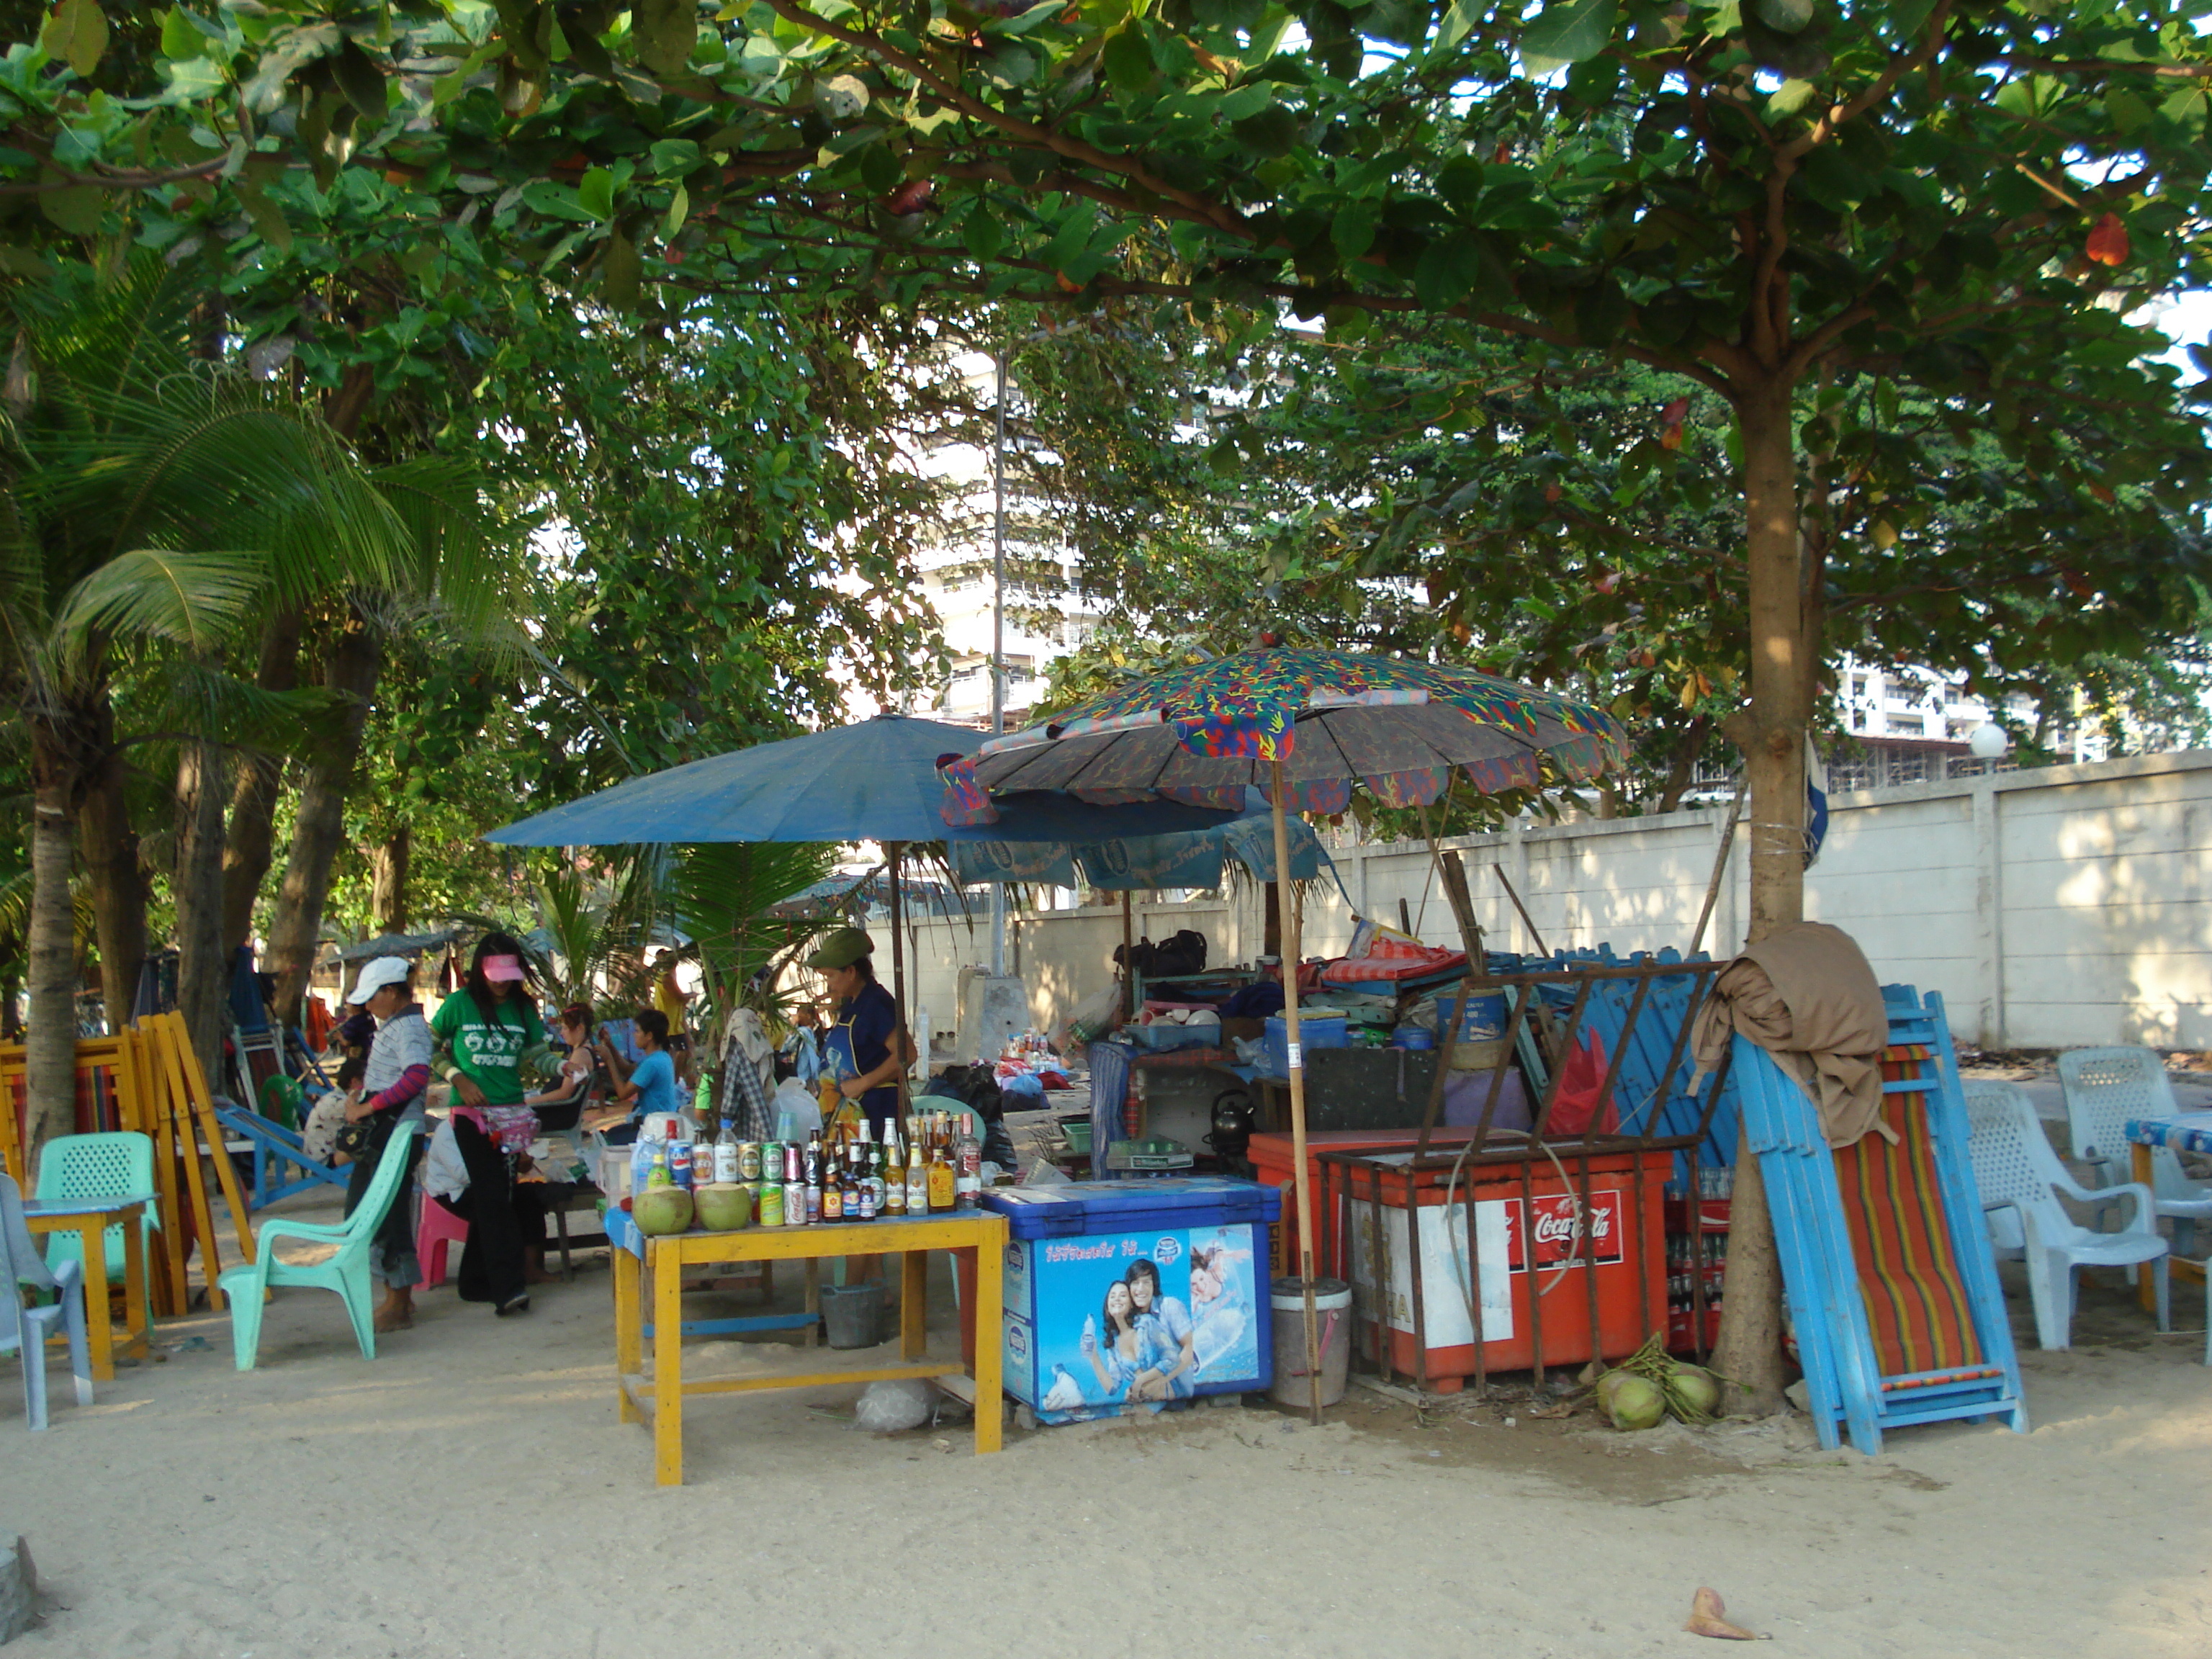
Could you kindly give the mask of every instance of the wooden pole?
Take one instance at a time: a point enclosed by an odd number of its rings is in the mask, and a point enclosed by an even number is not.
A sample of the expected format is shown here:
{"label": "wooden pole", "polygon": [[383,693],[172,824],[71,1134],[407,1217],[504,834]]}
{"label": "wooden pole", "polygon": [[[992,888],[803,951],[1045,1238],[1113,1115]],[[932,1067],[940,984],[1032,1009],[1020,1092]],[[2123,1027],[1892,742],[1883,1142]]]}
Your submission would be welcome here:
{"label": "wooden pole", "polygon": [[1694,957],[1701,945],[1708,922],[1711,919],[1725,874],[1746,794],[1747,778],[1740,780],[1722,830],[1713,868],[1693,935],[1685,952],[1686,958]]}
{"label": "wooden pole", "polygon": [[1540,935],[1502,865],[1492,865],[1493,869],[1529,933],[1538,956],[1544,957],[1550,954],[1545,947]]}
{"label": "wooden pole", "polygon": [[1312,1423],[1321,1425],[1322,1413],[1314,1260],[1315,1233],[1307,1158],[1307,1127],[1298,1001],[1297,966],[1300,951],[1294,884],[1286,879],[1290,861],[1282,763],[1276,759],[1270,761],[1271,800],[1278,895],[1283,944],[1282,965],[1293,1159],[1294,1203],[1299,1230],[1299,1265],[1304,1301],[1304,1334]]}

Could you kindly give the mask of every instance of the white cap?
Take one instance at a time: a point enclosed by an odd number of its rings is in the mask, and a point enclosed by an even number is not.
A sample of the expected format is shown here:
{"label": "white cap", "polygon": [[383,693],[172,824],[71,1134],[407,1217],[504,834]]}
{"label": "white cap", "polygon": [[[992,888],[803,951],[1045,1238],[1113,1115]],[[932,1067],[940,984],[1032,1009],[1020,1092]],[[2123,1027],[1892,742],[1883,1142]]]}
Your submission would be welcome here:
{"label": "white cap", "polygon": [[371,959],[359,971],[354,988],[346,1000],[350,1005],[358,1006],[366,1004],[375,992],[386,985],[396,984],[404,985],[410,975],[411,966],[406,958],[398,956],[386,956]]}

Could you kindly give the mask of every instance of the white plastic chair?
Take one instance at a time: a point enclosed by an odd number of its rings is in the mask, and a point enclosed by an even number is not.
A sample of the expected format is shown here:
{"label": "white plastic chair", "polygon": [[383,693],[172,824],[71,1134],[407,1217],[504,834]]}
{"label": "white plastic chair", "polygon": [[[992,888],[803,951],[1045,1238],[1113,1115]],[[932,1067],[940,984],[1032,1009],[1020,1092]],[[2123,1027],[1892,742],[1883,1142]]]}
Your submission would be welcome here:
{"label": "white plastic chair", "polygon": [[[11,1177],[0,1173],[0,1292],[7,1300],[0,1309],[0,1354],[19,1351],[22,1363],[28,1425],[33,1431],[48,1428],[46,1346],[58,1326],[65,1332],[78,1406],[93,1404],[93,1385],[88,1336],[86,1298],[82,1259],[70,1259],[50,1267],[39,1251],[26,1221],[19,1188]],[[56,1304],[30,1309],[23,1306],[22,1288],[58,1291]],[[106,1317],[103,1289],[101,1317]]]}
{"label": "white plastic chair", "polygon": [[[2153,1050],[2138,1046],[2072,1049],[2059,1056],[2057,1069],[2067,1111],[2073,1157],[2096,1167],[2101,1184],[2109,1187],[2124,1181],[2131,1168],[2132,1146],[2124,1137],[2128,1120],[2174,1115],[2179,1110],[2163,1062]],[[2195,1223],[2212,1219],[2212,1186],[2189,1179],[2172,1149],[2152,1148],[2153,1187],[2156,1214],[2174,1219],[2188,1231],[2176,1240],[2182,1254],[2192,1253]]]}
{"label": "white plastic chair", "polygon": [[[2040,1347],[2069,1349],[2078,1267],[2154,1265],[2159,1329],[2170,1329],[2168,1243],[2158,1234],[2150,1190],[2138,1182],[2089,1189],[2074,1182],[2051,1146],[2029,1097],[2010,1084],[1979,1081],[1964,1084],[1975,1178],[1996,1254],[2025,1261]],[[2093,1208],[2132,1199],[2135,1212],[2119,1231],[2097,1232],[2073,1222],[2057,1199],[2061,1192]]]}

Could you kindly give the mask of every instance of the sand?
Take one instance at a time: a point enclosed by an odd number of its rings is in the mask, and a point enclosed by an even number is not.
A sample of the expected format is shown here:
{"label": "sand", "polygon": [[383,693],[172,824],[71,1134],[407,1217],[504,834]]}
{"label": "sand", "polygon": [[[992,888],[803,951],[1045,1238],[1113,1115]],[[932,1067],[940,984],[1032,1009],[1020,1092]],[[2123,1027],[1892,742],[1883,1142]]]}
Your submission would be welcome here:
{"label": "sand", "polygon": [[[1003,1455],[974,1459],[962,1425],[877,1439],[850,1426],[852,1386],[692,1404],[687,1487],[655,1488],[646,1431],[615,1421],[608,1273],[599,1265],[509,1322],[429,1291],[418,1325],[366,1364],[350,1348],[333,1297],[295,1291],[268,1310],[260,1370],[237,1374],[222,1317],[165,1324],[166,1360],[123,1371],[89,1411],[63,1405],[46,1436],[0,1419],[0,1530],[27,1533],[49,1590],[46,1625],[16,1645],[26,1659],[616,1656],[650,1635],[659,1653],[815,1656],[1405,1655],[1609,1656],[1722,1651],[1680,1630],[1695,1587],[1708,1583],[1781,1655],[1899,1656],[2200,1656],[2212,1651],[2212,1531],[2195,1500],[2212,1479],[2212,1395],[2196,1291],[2178,1297],[2190,1333],[2161,1339],[2114,1290],[2087,1292],[2078,1350],[2026,1358],[2033,1435],[1966,1425],[1899,1433],[1882,1458],[1817,1451],[1803,1419],[1631,1437],[1462,1398],[1425,1412],[1358,1389],[1323,1429],[1270,1408],[1225,1407],[1010,1436]],[[726,1344],[704,1359],[730,1368],[778,1357]]]}

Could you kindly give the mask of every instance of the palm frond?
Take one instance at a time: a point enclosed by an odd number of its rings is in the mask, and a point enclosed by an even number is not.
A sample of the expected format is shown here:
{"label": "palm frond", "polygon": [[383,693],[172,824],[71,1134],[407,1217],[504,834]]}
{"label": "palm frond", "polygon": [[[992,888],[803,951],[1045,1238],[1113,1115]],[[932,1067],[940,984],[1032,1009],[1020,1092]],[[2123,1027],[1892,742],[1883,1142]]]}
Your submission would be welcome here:
{"label": "palm frond", "polygon": [[765,914],[779,899],[823,879],[836,867],[837,848],[816,843],[726,843],[688,846],[672,850],[661,896],[677,925],[692,937],[710,1007],[718,1017],[772,993],[772,975],[763,974],[781,953],[827,925],[821,921],[776,918]]}
{"label": "palm frond", "polygon": [[180,552],[146,547],[118,554],[84,577],[64,595],[53,623],[52,642],[65,660],[82,653],[96,633],[164,640],[196,654],[211,653],[230,635],[252,606],[259,574],[251,557],[227,552]]}
{"label": "palm frond", "polygon": [[425,457],[374,470],[368,477],[410,536],[411,562],[405,590],[435,600],[443,617],[473,643],[512,650],[515,642],[512,630],[502,626],[514,613],[520,599],[525,562],[520,556],[529,526],[501,513],[482,491],[478,470],[441,457]]}

